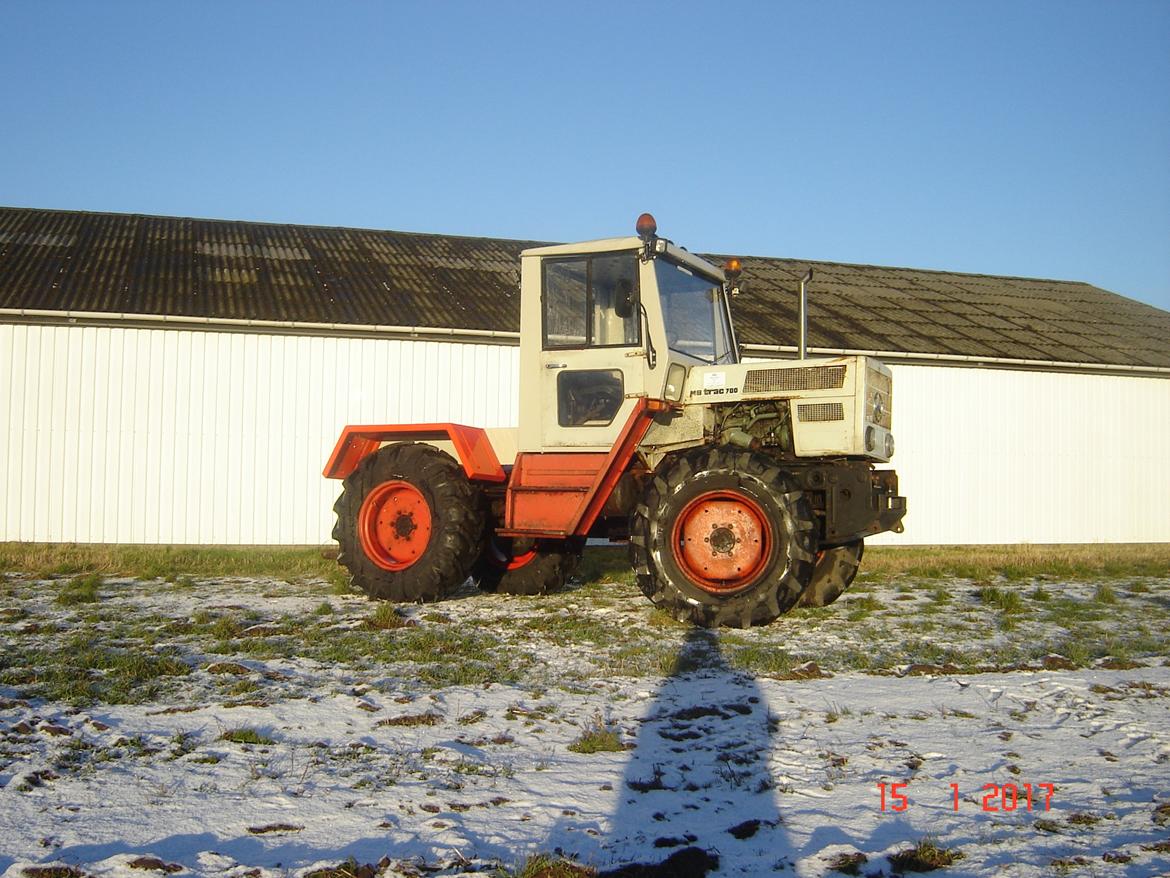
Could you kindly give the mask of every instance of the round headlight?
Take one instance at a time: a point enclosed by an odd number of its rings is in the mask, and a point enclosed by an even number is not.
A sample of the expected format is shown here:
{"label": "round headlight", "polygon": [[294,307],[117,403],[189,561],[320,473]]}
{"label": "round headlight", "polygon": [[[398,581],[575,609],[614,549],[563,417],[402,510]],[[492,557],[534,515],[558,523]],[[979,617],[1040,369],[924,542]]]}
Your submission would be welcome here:
{"label": "round headlight", "polygon": [[895,443],[892,434],[887,433],[885,439],[885,456],[887,459],[893,456],[895,448]]}
{"label": "round headlight", "polygon": [[871,426],[867,426],[864,435],[865,447],[867,452],[871,452],[876,448],[875,429]]}
{"label": "round headlight", "polygon": [[681,400],[687,375],[686,367],[678,363],[670,364],[667,375],[667,380],[664,394],[668,400],[675,401]]}
{"label": "round headlight", "polygon": [[883,424],[885,412],[880,392],[873,393],[873,409],[872,420],[876,423]]}

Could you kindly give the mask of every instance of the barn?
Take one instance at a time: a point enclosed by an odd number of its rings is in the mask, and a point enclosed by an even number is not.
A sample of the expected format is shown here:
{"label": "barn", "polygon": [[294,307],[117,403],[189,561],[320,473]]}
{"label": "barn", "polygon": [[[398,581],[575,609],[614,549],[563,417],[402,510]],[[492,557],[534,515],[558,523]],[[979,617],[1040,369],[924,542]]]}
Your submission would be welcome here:
{"label": "barn", "polygon": [[[0,471],[0,540],[105,543],[304,545],[328,543],[338,483],[321,478],[321,469],[343,424],[451,421],[487,427],[515,425],[518,412],[518,253],[533,242],[398,232],[0,207]],[[813,266],[809,336],[812,354],[866,353],[882,358],[894,370],[896,464],[910,507],[903,535],[883,534],[881,542],[920,544],[1170,542],[1170,313],[1083,283],[747,256],[742,294],[732,304],[741,341],[751,358],[793,357],[799,279]]]}

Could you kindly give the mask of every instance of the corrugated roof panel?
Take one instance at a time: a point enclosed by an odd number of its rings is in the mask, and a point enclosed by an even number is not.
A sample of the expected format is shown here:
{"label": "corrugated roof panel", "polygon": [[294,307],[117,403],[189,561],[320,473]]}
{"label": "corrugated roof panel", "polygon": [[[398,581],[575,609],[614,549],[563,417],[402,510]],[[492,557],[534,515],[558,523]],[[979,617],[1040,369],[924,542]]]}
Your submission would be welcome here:
{"label": "corrugated roof panel", "polygon": [[[0,307],[92,311],[515,331],[519,322],[519,252],[540,243],[398,232],[10,208],[0,208]],[[1170,367],[1170,314],[1083,283],[771,258],[744,258],[743,295],[732,302],[742,342],[760,344],[795,344],[798,283],[810,266],[816,271],[810,289],[810,339],[813,346],[1042,359]]]}

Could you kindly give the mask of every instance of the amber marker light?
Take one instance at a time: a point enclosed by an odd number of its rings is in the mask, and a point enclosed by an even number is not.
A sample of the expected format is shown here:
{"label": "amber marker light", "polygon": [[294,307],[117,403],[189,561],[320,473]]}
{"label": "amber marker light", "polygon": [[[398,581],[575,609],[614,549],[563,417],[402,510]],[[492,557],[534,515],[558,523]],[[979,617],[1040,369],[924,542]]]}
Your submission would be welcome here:
{"label": "amber marker light", "polygon": [[734,280],[742,273],[742,264],[739,258],[732,257],[726,260],[723,267],[725,272],[729,279]]}
{"label": "amber marker light", "polygon": [[637,218],[636,225],[636,230],[639,237],[644,241],[649,241],[656,235],[657,229],[657,224],[655,219],[651,213],[643,213]]}

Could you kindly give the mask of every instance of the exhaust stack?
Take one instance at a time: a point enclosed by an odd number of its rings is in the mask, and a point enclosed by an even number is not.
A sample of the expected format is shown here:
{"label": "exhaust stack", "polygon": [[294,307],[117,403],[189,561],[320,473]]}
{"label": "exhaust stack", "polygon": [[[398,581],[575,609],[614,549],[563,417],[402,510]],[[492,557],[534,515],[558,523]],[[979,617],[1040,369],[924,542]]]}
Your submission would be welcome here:
{"label": "exhaust stack", "polygon": [[799,306],[799,325],[798,358],[804,361],[807,357],[807,296],[806,287],[813,277],[813,269],[810,267],[800,283]]}

